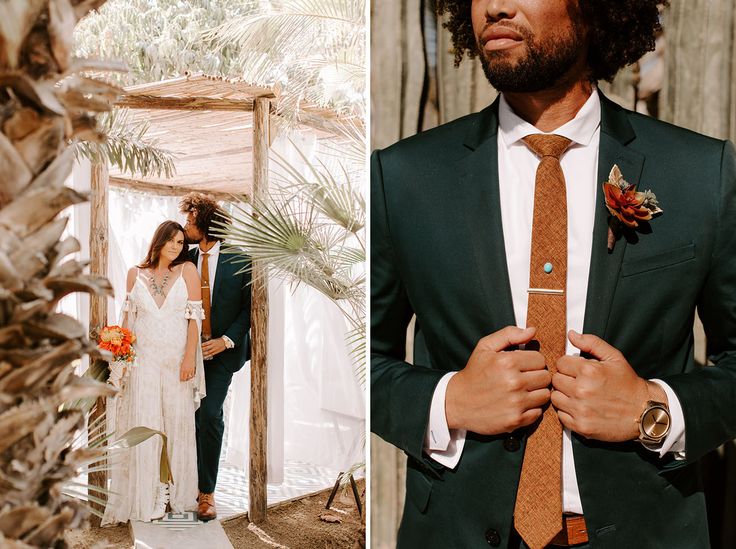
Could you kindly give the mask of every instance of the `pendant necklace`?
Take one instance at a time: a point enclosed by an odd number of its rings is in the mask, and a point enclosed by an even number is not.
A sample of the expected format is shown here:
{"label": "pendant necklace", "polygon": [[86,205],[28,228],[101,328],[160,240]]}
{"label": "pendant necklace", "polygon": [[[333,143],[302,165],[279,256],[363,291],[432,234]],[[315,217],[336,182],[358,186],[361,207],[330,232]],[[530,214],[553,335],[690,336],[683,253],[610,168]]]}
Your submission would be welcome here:
{"label": "pendant necklace", "polygon": [[152,295],[157,296],[155,295],[165,296],[164,289],[167,285],[170,273],[166,272],[160,285],[157,284],[155,278],[155,272],[153,272],[149,279],[150,283],[150,287],[152,292]]}

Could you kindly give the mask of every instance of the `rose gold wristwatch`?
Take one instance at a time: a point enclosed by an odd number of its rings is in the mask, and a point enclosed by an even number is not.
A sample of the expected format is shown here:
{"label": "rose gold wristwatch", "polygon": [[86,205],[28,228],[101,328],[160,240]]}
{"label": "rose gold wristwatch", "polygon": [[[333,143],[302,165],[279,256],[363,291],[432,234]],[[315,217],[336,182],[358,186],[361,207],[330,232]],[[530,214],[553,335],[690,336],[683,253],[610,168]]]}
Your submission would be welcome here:
{"label": "rose gold wristwatch", "polygon": [[644,446],[651,447],[660,445],[663,442],[670,430],[671,424],[671,416],[667,404],[655,401],[648,401],[646,406],[639,419],[637,420],[640,434],[638,439]]}

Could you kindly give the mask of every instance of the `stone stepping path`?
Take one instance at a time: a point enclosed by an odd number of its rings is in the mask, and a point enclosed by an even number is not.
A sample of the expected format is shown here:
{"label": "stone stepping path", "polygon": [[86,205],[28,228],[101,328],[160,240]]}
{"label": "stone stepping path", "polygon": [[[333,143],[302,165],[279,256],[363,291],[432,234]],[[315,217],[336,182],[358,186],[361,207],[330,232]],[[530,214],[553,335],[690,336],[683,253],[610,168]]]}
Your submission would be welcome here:
{"label": "stone stepping path", "polygon": [[202,522],[197,520],[196,513],[192,512],[185,513],[168,513],[163,519],[149,523],[134,521],[130,523],[131,533],[134,543],[134,549],[234,549],[219,521]]}

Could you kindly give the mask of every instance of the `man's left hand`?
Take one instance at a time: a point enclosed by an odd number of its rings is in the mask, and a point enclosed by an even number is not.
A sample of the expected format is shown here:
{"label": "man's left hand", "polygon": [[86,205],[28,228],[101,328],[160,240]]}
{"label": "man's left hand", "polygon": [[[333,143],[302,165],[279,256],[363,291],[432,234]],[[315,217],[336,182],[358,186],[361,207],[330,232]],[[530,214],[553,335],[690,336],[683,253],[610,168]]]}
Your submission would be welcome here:
{"label": "man's left hand", "polygon": [[203,359],[209,359],[222,352],[227,349],[224,340],[221,338],[217,338],[206,341],[202,345]]}
{"label": "man's left hand", "polygon": [[622,353],[602,339],[594,335],[577,333],[571,330],[568,334],[571,344],[594,358],[565,355],[557,360],[557,373],[553,374],[551,401],[563,426],[588,438],[604,441],[615,442],[637,439],[639,435],[638,420],[649,399],[649,382],[637,375]]}

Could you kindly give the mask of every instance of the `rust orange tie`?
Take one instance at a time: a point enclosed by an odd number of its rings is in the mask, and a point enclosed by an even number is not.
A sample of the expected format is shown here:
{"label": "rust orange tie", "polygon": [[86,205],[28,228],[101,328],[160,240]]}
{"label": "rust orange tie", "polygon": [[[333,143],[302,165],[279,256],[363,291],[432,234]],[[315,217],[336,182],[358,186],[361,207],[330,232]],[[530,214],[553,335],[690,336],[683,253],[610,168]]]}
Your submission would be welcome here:
{"label": "rust orange tie", "polygon": [[202,304],[205,315],[205,317],[202,323],[202,337],[203,341],[211,339],[211,299],[208,264],[209,253],[203,251],[202,256],[201,278],[202,286]]}
{"label": "rust orange tie", "polygon": [[[527,319],[526,327],[537,327],[536,338],[539,342],[541,352],[551,373],[555,373],[555,361],[565,353],[566,341],[567,214],[565,177],[559,159],[572,141],[561,136],[537,134],[523,138],[526,145],[541,159],[536,172]],[[527,440],[514,512],[514,523],[516,530],[530,549],[543,549],[562,528],[562,426],[552,405],[545,409],[541,421]]]}

